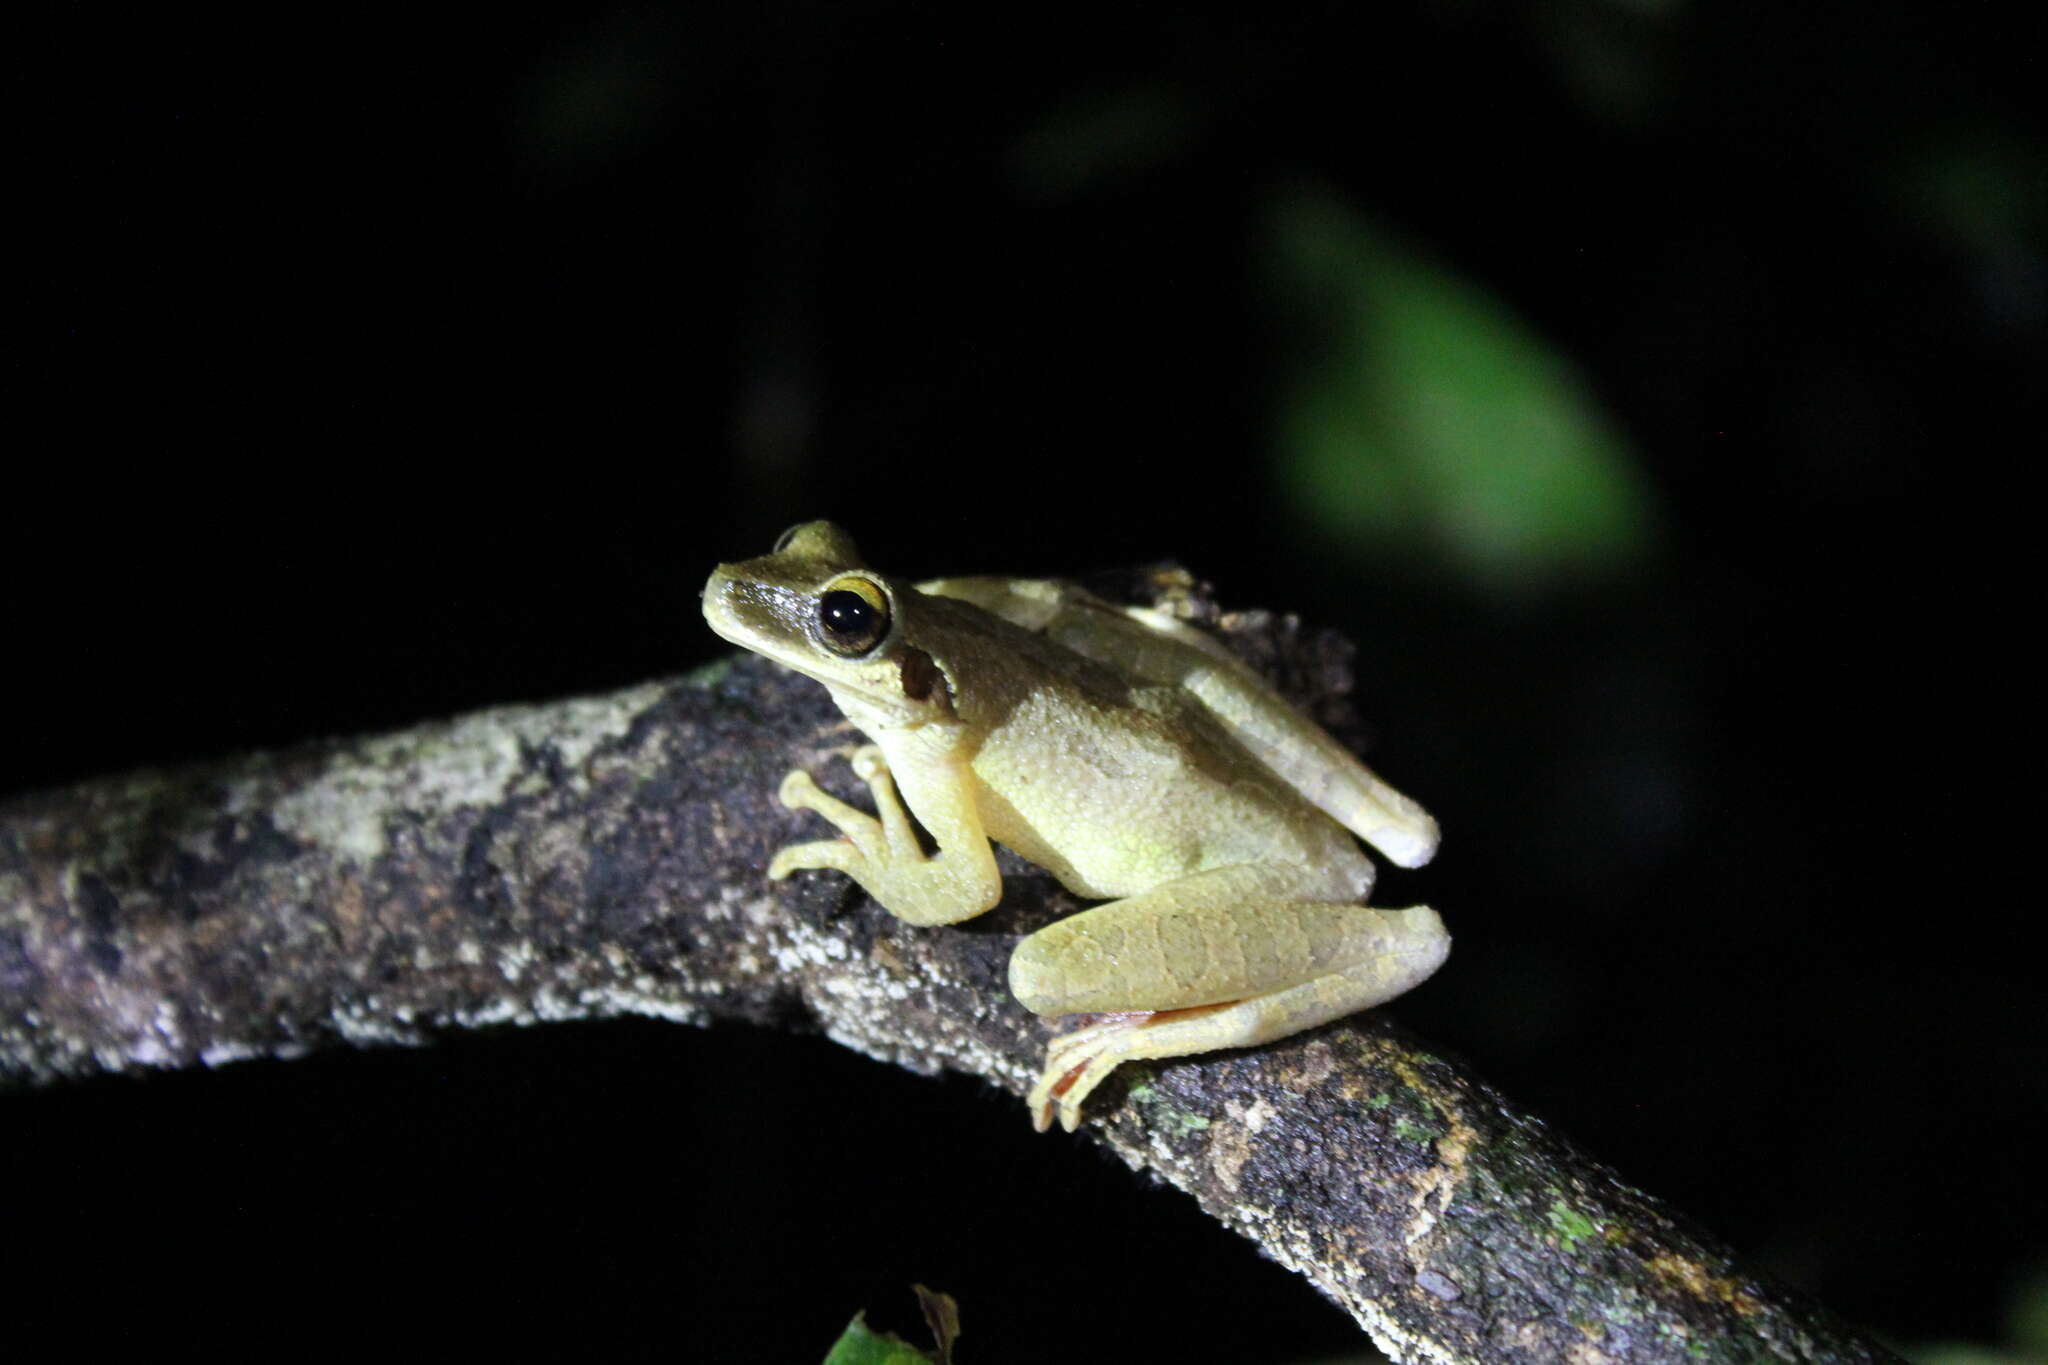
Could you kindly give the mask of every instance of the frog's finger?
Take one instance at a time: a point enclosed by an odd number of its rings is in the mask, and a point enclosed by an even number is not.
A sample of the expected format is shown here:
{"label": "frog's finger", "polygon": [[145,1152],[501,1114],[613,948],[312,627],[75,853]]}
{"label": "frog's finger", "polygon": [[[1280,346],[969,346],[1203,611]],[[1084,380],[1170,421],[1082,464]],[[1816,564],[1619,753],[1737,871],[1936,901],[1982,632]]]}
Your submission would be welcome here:
{"label": "frog's finger", "polygon": [[776,852],[766,873],[770,881],[779,881],[800,870],[829,870],[842,872],[860,881],[866,874],[871,860],[857,845],[843,839],[808,842],[787,846]]}
{"label": "frog's finger", "polygon": [[784,780],[778,793],[783,804],[792,809],[810,810],[824,817],[838,829],[845,839],[790,845],[777,853],[768,871],[771,880],[780,880],[796,869],[825,868],[851,871],[850,862],[862,866],[884,859],[887,851],[885,832],[878,820],[821,790],[807,772],[792,771]]}
{"label": "frog's finger", "polygon": [[883,753],[879,746],[869,745],[858,749],[852,757],[852,768],[868,787],[875,804],[878,819],[892,860],[907,861],[921,859],[923,855]]}
{"label": "frog's finger", "polygon": [[807,772],[797,769],[786,776],[778,792],[779,799],[786,808],[812,811],[822,816],[855,842],[874,838],[879,827],[875,817],[847,804],[823,790]]}

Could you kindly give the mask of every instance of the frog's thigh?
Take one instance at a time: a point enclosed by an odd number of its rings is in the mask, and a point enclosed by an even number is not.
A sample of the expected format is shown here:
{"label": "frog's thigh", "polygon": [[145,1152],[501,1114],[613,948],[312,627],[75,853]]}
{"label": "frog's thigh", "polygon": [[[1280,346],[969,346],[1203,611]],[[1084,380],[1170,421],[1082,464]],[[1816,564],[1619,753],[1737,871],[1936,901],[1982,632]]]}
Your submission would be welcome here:
{"label": "frog's thigh", "polygon": [[[1011,958],[1011,991],[1029,1008],[1042,1015],[1088,1012],[1161,1011],[1245,1001],[1327,981],[1327,987],[1309,994],[1329,1003],[1316,1022],[1392,997],[1427,976],[1441,959],[1446,938],[1434,911],[1383,911],[1328,897],[1338,888],[1308,869],[1248,864],[1195,874],[1057,922],[1023,940]],[[1311,1025],[1299,1022],[1262,1037],[1195,1045],[1191,1050],[1261,1040]]]}

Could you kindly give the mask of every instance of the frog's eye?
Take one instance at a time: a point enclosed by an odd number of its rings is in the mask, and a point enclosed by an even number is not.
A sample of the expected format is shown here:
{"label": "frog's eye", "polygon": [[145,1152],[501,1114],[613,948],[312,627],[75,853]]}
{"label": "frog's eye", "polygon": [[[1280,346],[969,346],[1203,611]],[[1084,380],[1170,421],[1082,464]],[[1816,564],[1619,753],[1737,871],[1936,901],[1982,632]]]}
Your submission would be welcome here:
{"label": "frog's eye", "polygon": [[843,657],[858,657],[871,651],[888,633],[891,617],[888,599],[879,586],[866,578],[849,577],[838,580],[818,598],[817,616],[819,639],[828,650]]}
{"label": "frog's eye", "polygon": [[798,533],[811,523],[798,523],[787,528],[778,536],[770,553],[778,555],[784,552]]}

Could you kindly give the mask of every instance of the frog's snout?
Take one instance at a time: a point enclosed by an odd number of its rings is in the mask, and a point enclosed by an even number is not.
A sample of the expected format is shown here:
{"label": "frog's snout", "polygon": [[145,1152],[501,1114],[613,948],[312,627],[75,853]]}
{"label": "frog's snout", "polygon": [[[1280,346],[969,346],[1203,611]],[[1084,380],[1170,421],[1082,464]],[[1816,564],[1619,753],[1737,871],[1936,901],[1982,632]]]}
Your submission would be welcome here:
{"label": "frog's snout", "polygon": [[716,633],[734,643],[746,644],[739,631],[735,597],[736,581],[721,568],[713,571],[700,591],[700,606],[705,620]]}
{"label": "frog's snout", "polygon": [[745,595],[751,581],[731,571],[734,566],[720,565],[711,572],[700,592],[700,598],[706,604],[707,610],[715,609],[732,616],[737,600]]}

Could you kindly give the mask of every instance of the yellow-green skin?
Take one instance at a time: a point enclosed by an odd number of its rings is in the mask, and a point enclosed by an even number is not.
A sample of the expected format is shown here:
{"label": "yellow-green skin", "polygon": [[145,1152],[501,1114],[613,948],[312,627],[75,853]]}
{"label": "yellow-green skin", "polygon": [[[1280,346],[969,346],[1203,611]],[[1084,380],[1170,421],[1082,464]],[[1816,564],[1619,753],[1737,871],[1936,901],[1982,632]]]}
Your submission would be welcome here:
{"label": "yellow-green skin", "polygon": [[[844,871],[893,914],[921,926],[958,922],[989,910],[1001,896],[991,839],[1043,866],[1076,894],[1110,901],[1029,935],[1013,953],[1009,984],[1020,1001],[1039,1015],[1100,1012],[1122,1016],[1054,1038],[1030,1102],[1036,1127],[1077,1127],[1082,1100],[1119,1062],[1264,1043],[1386,1001],[1424,980],[1444,961],[1450,941],[1434,910],[1365,908],[1374,873],[1353,832],[1405,867],[1427,862],[1438,840],[1431,817],[1378,779],[1206,635],[1155,611],[1112,606],[1066,583],[983,577],[905,584],[866,568],[841,529],[816,521],[792,529],[769,556],[718,567],[703,592],[705,618],[722,637],[824,682],[842,711],[873,741],[852,758],[877,803],[874,817],[834,799],[798,770],[780,788],[783,804],[820,813],[845,837],[784,847],[769,866],[771,879],[808,867]],[[931,834],[937,852],[925,855],[905,809]]]}

